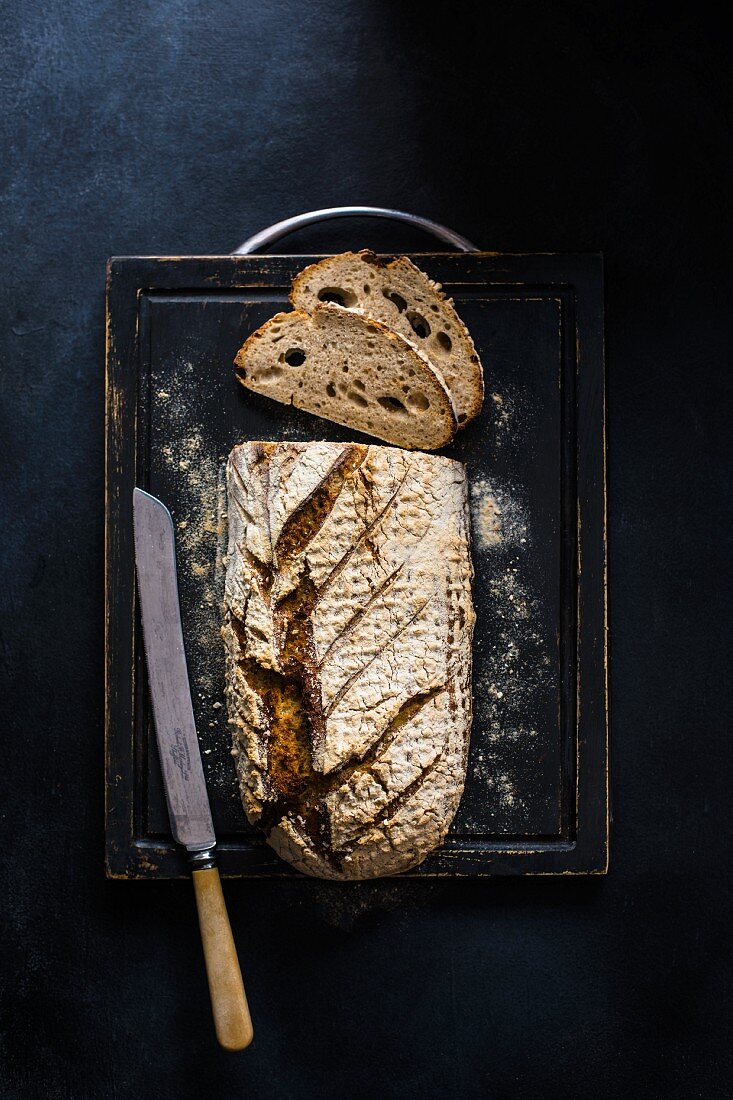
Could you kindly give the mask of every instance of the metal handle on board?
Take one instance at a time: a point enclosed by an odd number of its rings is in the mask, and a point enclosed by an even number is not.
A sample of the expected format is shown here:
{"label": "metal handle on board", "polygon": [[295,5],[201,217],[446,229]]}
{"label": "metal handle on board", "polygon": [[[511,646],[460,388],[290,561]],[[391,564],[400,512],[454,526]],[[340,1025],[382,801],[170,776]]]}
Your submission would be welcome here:
{"label": "metal handle on board", "polygon": [[475,252],[480,250],[465,237],[442,225],[426,218],[401,211],[386,208],[363,206],[343,206],[310,211],[278,222],[252,236],[237,248],[233,250],[233,255],[247,255],[271,244],[288,234],[302,227],[327,220],[344,217],[373,217],[404,222],[421,229],[463,252]]}

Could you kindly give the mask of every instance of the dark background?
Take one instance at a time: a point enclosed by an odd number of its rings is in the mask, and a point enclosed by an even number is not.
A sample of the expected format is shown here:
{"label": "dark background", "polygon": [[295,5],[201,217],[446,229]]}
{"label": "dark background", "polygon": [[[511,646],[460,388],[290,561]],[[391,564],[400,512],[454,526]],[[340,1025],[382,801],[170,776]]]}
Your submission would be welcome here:
{"label": "dark background", "polygon": [[[730,1097],[730,606],[731,174],[727,35],[704,5],[541,3],[423,5],[386,2],[93,2],[3,4],[0,364],[2,765],[3,1049],[0,1094],[4,1098],[393,1097]],[[613,792],[612,864],[608,879],[398,882],[335,887],[311,882],[232,882],[227,893],[256,1026],[255,1045],[242,1056],[220,1053],[213,1039],[191,889],[184,884],[106,882],[102,870],[102,566],[104,263],[108,255],[227,252],[253,231],[285,216],[324,205],[362,202],[398,206],[446,222],[490,250],[604,251],[607,265]],[[427,240],[347,223],[294,237],[286,247],[306,251],[365,244],[430,247]]]}

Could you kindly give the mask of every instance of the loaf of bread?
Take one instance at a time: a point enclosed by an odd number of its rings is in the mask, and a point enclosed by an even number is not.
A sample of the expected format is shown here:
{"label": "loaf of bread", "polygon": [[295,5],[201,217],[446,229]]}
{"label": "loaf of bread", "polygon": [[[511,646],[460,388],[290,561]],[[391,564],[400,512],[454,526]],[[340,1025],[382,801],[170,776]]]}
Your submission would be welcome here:
{"label": "loaf of bread", "polygon": [[414,867],[444,839],[463,791],[471,717],[471,644],[473,621],[465,468],[453,460],[386,447],[349,444],[250,442],[235,448],[227,461],[229,537],[223,634],[227,660],[227,691],[235,761],[248,820],[261,826],[278,854],[303,873],[331,879],[362,879],[394,874]]}
{"label": "loaf of bread", "polygon": [[457,423],[453,405],[442,377],[416,348],[386,326],[359,313],[332,304],[318,305],[311,314],[300,310],[277,314],[249,337],[235,358],[239,380],[249,389],[406,448],[432,450],[444,446],[453,438]]}
{"label": "loaf of bread", "polygon": [[306,268],[294,279],[290,298],[295,309],[311,311],[321,302],[335,302],[349,308],[360,309],[405,337],[423,352],[444,379],[456,410],[458,426],[463,427],[480,412],[484,393],[482,367],[469,332],[440,287],[403,255],[388,262],[368,250],[332,256]]}

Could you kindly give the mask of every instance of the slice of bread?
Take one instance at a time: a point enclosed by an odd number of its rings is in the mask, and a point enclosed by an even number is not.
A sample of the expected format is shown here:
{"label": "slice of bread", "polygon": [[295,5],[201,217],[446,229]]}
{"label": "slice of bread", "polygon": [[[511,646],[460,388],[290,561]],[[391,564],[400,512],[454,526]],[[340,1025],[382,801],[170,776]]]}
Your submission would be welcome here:
{"label": "slice of bread", "polygon": [[480,412],[484,392],[482,366],[469,332],[455,311],[452,300],[445,297],[439,284],[432,281],[406,257],[401,256],[389,262],[366,250],[329,257],[304,269],[293,281],[290,299],[295,309],[311,311],[321,302],[334,302],[348,308],[360,309],[401,334],[425,354],[444,379],[453,400],[459,427],[463,427]]}
{"label": "slice of bread", "polygon": [[424,355],[389,327],[361,313],[332,304],[320,304],[310,313],[298,310],[276,315],[250,336],[235,358],[239,380],[249,389],[408,449],[436,450],[450,442],[456,431],[456,415],[445,383]]}

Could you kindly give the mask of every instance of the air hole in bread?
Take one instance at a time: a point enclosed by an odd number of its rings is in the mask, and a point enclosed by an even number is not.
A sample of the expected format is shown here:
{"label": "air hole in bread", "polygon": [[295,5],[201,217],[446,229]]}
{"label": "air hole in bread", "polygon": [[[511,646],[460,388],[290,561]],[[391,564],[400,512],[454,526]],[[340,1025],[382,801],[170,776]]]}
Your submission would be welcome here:
{"label": "air hole in bread", "polygon": [[398,399],[391,395],[377,397],[378,404],[387,411],[393,414],[403,416],[408,414],[404,404]]}
{"label": "air hole in bread", "polygon": [[364,382],[359,379],[354,379],[354,386],[363,392],[366,388]]}
{"label": "air hole in bread", "polygon": [[369,285],[370,284],[364,284],[364,285],[363,289],[365,294],[367,294],[367,295],[371,293],[371,289]]}
{"label": "air hole in bread", "polygon": [[349,369],[348,364],[344,364],[342,368],[342,369],[344,373],[348,373]]}
{"label": "air hole in bread", "polygon": [[465,413],[460,413],[457,418],[458,423],[463,423],[465,422],[467,418],[467,414]]}
{"label": "air hole in bread", "polygon": [[289,365],[295,367],[301,366],[305,362],[306,356],[304,350],[297,348],[292,348],[285,352],[282,358]]}
{"label": "air hole in bread", "polygon": [[352,390],[346,395],[350,401],[358,406],[363,408],[368,406],[368,401],[359,393]]}
{"label": "air hole in bread", "polygon": [[407,401],[408,405],[412,408],[421,411],[425,411],[430,407],[430,403],[425,394],[421,391],[414,391],[408,396]]}
{"label": "air hole in bread", "polygon": [[283,373],[281,367],[273,366],[262,373],[262,381],[265,382],[273,381],[281,377],[282,373]]}
{"label": "air hole in bread", "polygon": [[407,301],[398,293],[387,288],[383,288],[382,292],[384,297],[395,305],[399,312],[405,312],[407,305]]}
{"label": "air hole in bread", "polygon": [[318,293],[318,299],[322,302],[331,302],[348,308],[356,304],[357,298],[356,294],[352,291],[339,287],[324,287]]}
{"label": "air hole in bread", "polygon": [[326,392],[329,397],[334,398],[336,397],[336,388],[333,382],[329,382],[326,387]]}
{"label": "air hole in bread", "polygon": [[429,336],[431,332],[431,327],[425,317],[416,311],[411,310],[406,315],[411,327],[418,337],[425,338]]}
{"label": "air hole in bread", "polygon": [[448,353],[452,350],[452,341],[446,332],[440,331],[436,333],[436,341],[441,350]]}
{"label": "air hole in bread", "polygon": [[409,377],[413,377],[415,376],[415,372],[412,368],[408,370],[408,375]]}

